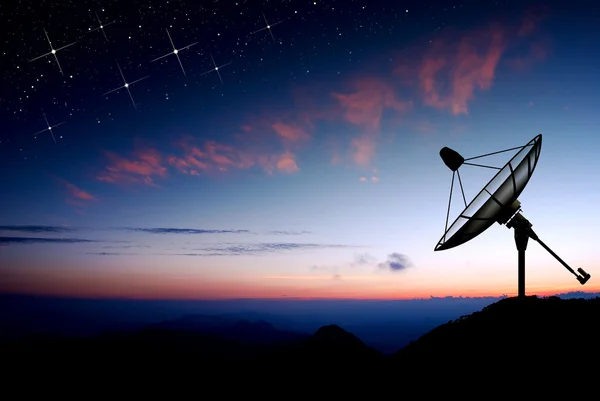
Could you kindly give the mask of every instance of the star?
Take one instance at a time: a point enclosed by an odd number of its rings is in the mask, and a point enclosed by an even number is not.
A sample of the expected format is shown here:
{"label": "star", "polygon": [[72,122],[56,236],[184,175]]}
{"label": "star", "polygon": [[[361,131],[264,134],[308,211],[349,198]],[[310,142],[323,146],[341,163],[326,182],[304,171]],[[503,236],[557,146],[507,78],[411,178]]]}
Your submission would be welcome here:
{"label": "star", "polygon": [[149,77],[150,76],[146,76],[130,83],[127,82],[122,71],[120,66],[118,62],[117,61],[117,65],[121,76],[122,76],[124,83],[124,85],[118,88],[109,91],[103,94],[103,96],[121,89],[124,88],[126,89],[129,95],[135,109],[136,108],[137,110],[137,106],[133,98],[129,88],[131,85]]}
{"label": "star", "polygon": [[250,33],[251,35],[262,31],[266,29],[268,30],[271,36],[274,43],[276,43],[276,41],[273,34],[271,30],[273,26],[274,26],[282,22],[283,21],[279,21],[275,23],[271,24],[269,24],[264,13],[264,11],[262,14],[266,24],[266,26],[260,29]]}
{"label": "star", "polygon": [[43,116],[45,120],[47,126],[48,127],[44,129],[40,131],[39,131],[32,135],[36,136],[41,133],[47,131],[49,131],[55,144],[56,144],[56,140],[54,135],[52,129],[60,125],[64,124],[64,122],[61,122],[55,125],[51,126],[47,119],[46,115],[44,112]]}
{"label": "star", "polygon": [[57,52],[75,44],[78,41],[69,44],[58,49],[54,49],[52,46],[51,42],[47,33],[45,29],[44,28],[44,32],[50,46],[51,51],[47,53],[33,59],[29,60],[29,62],[31,62],[51,54],[53,55],[58,66],[59,70],[62,75],[64,75],[56,54]]}
{"label": "star", "polygon": [[105,33],[104,28],[114,23],[116,21],[112,21],[105,24],[102,23],[97,13],[95,13],[96,17],[98,21],[99,26],[96,28],[90,30],[89,32],[93,32],[100,29],[102,32],[107,42],[109,41]]}
{"label": "star", "polygon": [[166,29],[170,42],[173,48],[173,51],[166,54],[153,60],[150,61],[153,62],[173,54],[177,57],[178,61],[185,76],[187,74],[186,73],[183,66],[178,54],[181,50],[184,50],[189,48],[193,46],[198,43],[198,42],[188,45],[179,49],[176,48],[173,42],[169,32],[168,29]]}
{"label": "star", "polygon": [[223,82],[222,78],[218,70],[232,63],[230,62],[220,66],[217,66],[211,53],[210,55],[211,59],[214,66],[214,68],[208,71],[201,74],[201,76],[205,75],[211,72],[217,72],[217,74],[221,82],[222,84]]}

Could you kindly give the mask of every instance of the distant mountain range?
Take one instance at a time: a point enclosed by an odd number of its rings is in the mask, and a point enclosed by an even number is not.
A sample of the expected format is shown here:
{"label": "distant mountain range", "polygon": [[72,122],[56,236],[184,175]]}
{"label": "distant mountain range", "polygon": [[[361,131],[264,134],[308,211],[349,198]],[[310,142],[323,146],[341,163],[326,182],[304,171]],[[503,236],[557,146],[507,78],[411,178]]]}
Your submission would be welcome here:
{"label": "distant mountain range", "polygon": [[221,316],[189,315],[132,330],[85,338],[63,338],[43,336],[4,343],[0,348],[3,363],[19,379],[36,380],[62,377],[86,386],[108,385],[139,386],[145,390],[156,384],[193,388],[196,384],[204,390],[220,387],[220,393],[242,391],[236,386],[246,383],[248,391],[274,392],[277,386],[287,386],[288,395],[303,390],[341,386],[340,392],[353,394],[352,389],[371,383],[381,390],[400,382],[407,391],[419,389],[421,396],[433,395],[444,389],[441,383],[465,383],[474,393],[480,387],[484,393],[519,386],[536,390],[538,396],[548,389],[568,388],[571,400],[573,392],[587,388],[586,380],[594,378],[598,372],[596,367],[600,351],[600,298],[590,300],[528,297],[524,299],[510,298],[499,301],[478,312],[464,316],[437,327],[391,356],[386,356],[364,344],[359,338],[336,325],[323,326],[311,335],[277,328],[265,321],[235,320]]}

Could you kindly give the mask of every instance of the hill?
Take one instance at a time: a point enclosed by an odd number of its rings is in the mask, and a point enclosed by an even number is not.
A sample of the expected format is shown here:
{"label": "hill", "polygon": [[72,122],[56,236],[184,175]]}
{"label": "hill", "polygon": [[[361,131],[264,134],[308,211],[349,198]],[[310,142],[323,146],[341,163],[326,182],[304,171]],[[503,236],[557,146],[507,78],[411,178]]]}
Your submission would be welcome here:
{"label": "hill", "polygon": [[538,391],[545,389],[550,382],[555,390],[565,386],[572,391],[595,373],[591,366],[600,356],[600,340],[598,328],[600,321],[600,298],[590,299],[561,299],[556,297],[542,298],[531,296],[523,299],[508,298],[490,305],[477,312],[439,326],[393,355],[389,362],[413,377],[410,372],[425,371],[430,378],[456,379],[461,381],[477,379],[477,383],[501,383],[504,388],[518,386],[525,388],[539,386]]}
{"label": "hill", "polygon": [[[237,391],[265,394],[284,388],[311,392],[337,388],[338,393],[354,394],[360,388],[383,392],[399,387],[411,393],[418,390],[422,396],[444,393],[454,394],[458,385],[462,394],[528,388],[539,396],[541,392],[566,388],[571,392],[585,389],[585,380],[595,374],[595,362],[600,355],[598,331],[600,316],[600,298],[586,300],[582,299],[534,298],[508,298],[437,327],[391,356],[386,356],[365,345],[359,338],[336,325],[323,326],[311,335],[276,329],[265,321],[238,321],[234,323],[223,318],[193,315],[148,326],[142,330],[109,334],[88,339],[37,338],[4,344],[0,349],[0,355],[17,381],[24,378],[28,380],[75,380],[82,385],[111,387],[118,384],[143,390],[148,383],[186,388],[220,389],[235,395]],[[222,388],[223,381],[238,383],[232,387]]]}

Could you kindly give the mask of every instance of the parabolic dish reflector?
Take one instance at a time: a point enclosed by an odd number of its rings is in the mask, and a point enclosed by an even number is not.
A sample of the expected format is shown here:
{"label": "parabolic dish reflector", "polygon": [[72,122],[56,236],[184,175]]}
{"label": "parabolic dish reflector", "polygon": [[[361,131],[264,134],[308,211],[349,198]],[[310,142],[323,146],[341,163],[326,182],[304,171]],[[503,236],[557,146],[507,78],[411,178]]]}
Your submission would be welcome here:
{"label": "parabolic dish reflector", "polygon": [[541,149],[543,135],[539,134],[521,148],[505,166],[499,171],[467,206],[446,231],[436,246],[434,251],[446,250],[460,245],[474,238],[483,232],[495,222],[505,207],[510,206],[519,196],[528,182],[537,164]]}

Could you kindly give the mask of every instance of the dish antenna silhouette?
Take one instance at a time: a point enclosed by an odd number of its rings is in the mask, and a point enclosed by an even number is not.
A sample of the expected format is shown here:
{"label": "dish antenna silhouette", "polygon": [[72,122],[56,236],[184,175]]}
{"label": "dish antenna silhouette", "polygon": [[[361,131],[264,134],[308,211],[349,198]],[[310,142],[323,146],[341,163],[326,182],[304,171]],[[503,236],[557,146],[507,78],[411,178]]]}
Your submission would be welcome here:
{"label": "dish antenna silhouette", "polygon": [[[545,244],[532,229],[532,225],[522,214],[521,204],[517,198],[524,189],[535,169],[540,155],[542,140],[540,133],[525,145],[464,159],[458,152],[446,147],[440,149],[440,155],[446,166],[452,170],[452,181],[444,234],[435,247],[435,251],[447,250],[465,243],[479,235],[496,222],[514,230],[514,235],[518,256],[518,297],[525,297],[525,254],[529,237],[536,241],[569,271],[576,276],[577,280],[583,285],[592,277],[580,267],[576,272]],[[464,165],[500,170],[496,174],[471,202],[467,205],[459,168]],[[448,229],[448,220],[450,212],[455,177],[457,175],[465,205],[465,208]],[[472,160],[481,158],[513,150],[518,150],[505,166],[501,168],[468,162]]]}

